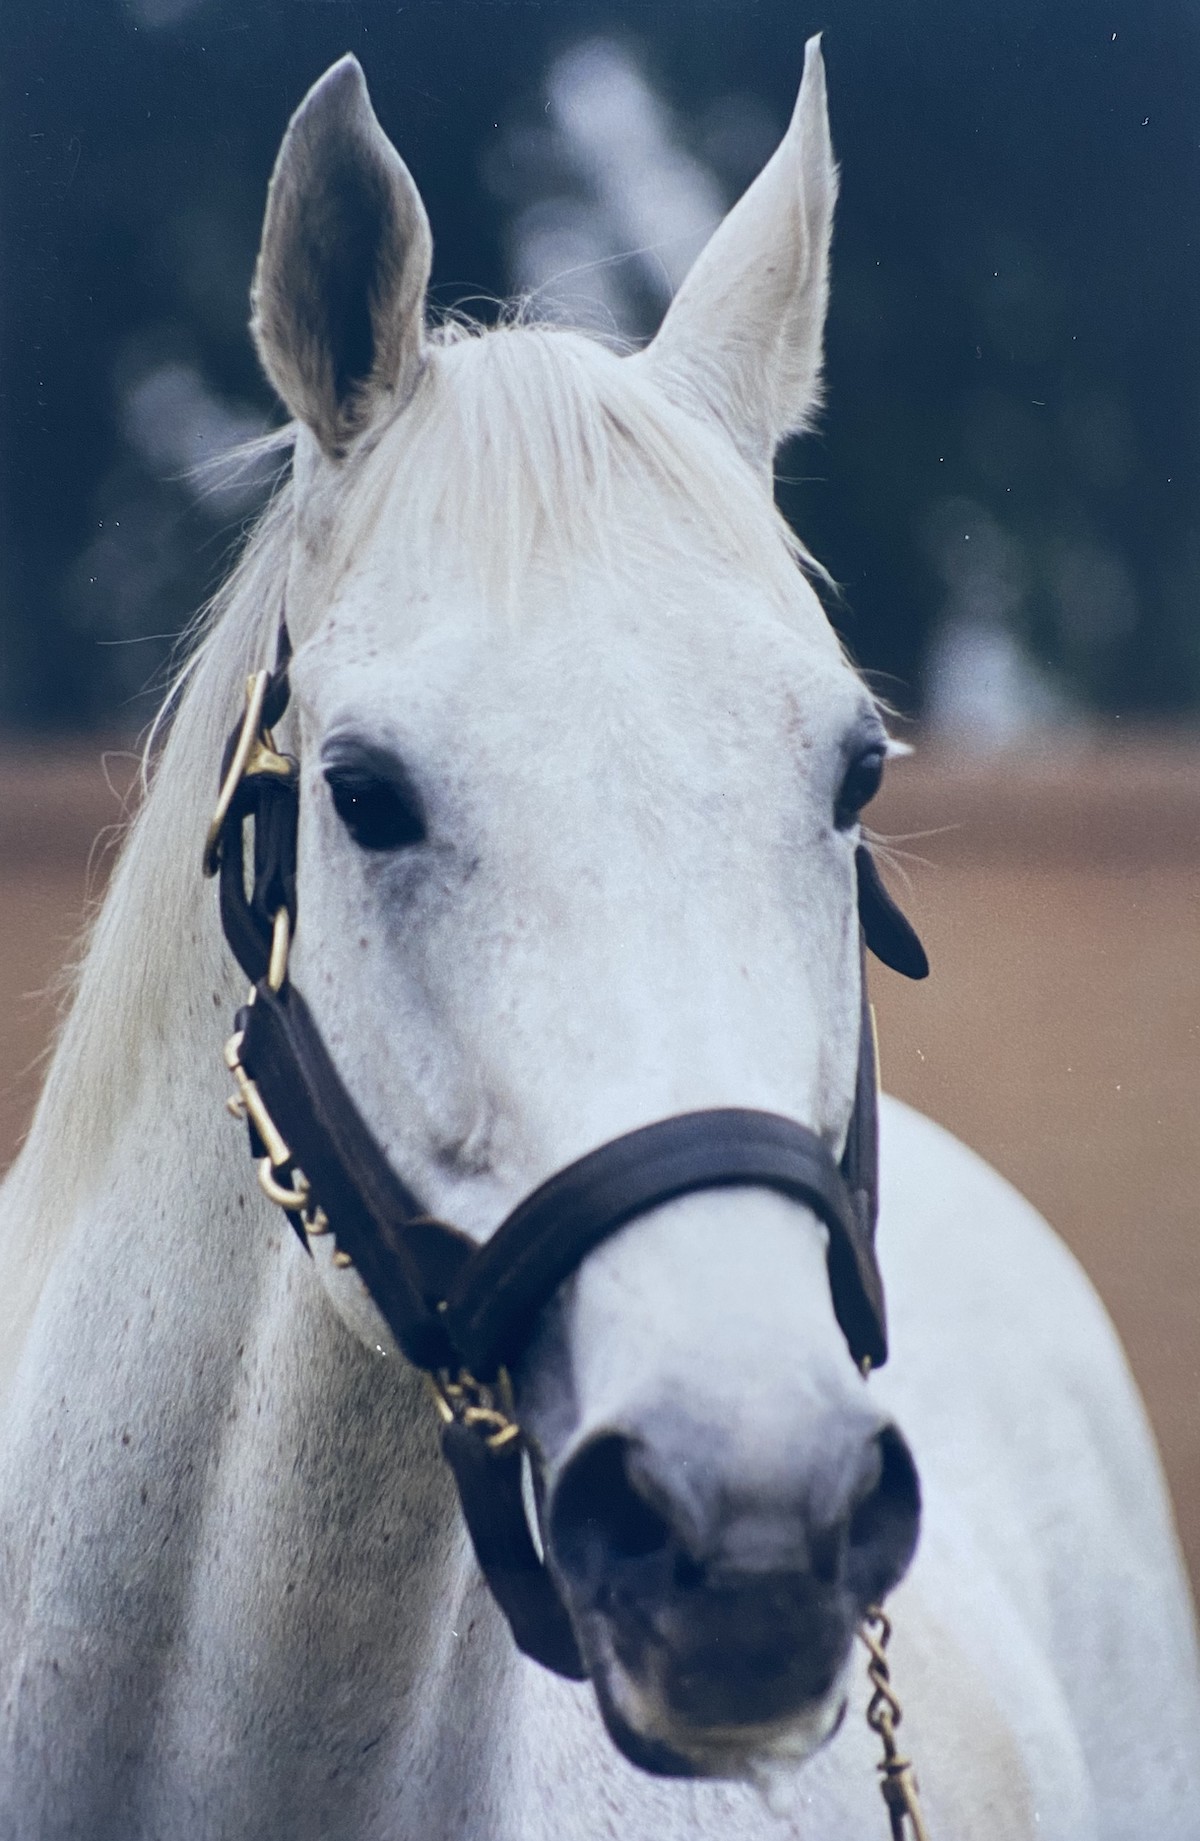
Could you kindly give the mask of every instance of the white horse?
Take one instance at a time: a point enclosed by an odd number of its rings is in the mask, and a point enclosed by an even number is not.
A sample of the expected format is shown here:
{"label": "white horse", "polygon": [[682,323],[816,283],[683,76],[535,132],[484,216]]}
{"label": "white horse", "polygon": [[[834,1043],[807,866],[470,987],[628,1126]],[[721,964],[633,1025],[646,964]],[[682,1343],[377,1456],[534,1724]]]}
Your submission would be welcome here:
{"label": "white horse", "polygon": [[[893,1597],[895,1675],[934,1841],[1184,1841],[1200,1835],[1200,1708],[1191,1614],[1155,1452],[1113,1331],[1071,1257],[1016,1193],[934,1124],[884,1102],[881,1241],[894,1355],[864,1381],[835,1323],[817,1216],[754,1187],[687,1195],[626,1225],[560,1290],[515,1378],[519,1413],[540,1474],[550,1561],[592,1661],[591,1683],[567,1683],[520,1656],[476,1572],[419,1377],[396,1356],[354,1273],[305,1256],[252,1182],[219,1050],[242,991],[198,865],[222,748],[249,672],[268,662],[284,603],[296,651],[286,741],[301,762],[298,915],[292,965],[348,1088],[394,1166],[427,1203],[483,1240],[523,1193],[591,1146],[675,1111],[732,1104],[790,1114],[838,1149],[850,1115],[860,1015],[853,849],[884,744],[879,710],[841,653],[770,498],[772,453],[816,405],[835,176],[815,41],[792,125],[775,158],[708,243],[651,346],[632,358],[535,326],[431,337],[423,316],[431,243],[423,206],[347,58],[318,83],[289,128],[273,181],[254,300],[258,350],[296,423],[293,469],[220,601],[98,923],[31,1135],[4,1191],[0,1475],[0,1838],[12,1841],[545,1841],[866,1840],[885,1831],[854,1626],[868,1588],[895,1584],[916,1532],[913,1450],[924,1499],[918,1554]],[[620,1751],[675,1759],[674,1778],[638,1770]]]}

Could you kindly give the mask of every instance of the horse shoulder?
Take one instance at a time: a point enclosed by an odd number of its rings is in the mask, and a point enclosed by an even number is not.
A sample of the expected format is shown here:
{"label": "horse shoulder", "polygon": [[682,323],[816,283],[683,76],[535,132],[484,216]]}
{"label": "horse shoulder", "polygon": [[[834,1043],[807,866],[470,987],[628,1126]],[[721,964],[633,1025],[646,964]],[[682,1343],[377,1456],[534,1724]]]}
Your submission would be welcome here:
{"label": "horse shoulder", "polygon": [[1024,1650],[1041,1695],[1062,1695],[1096,1795],[1098,1835],[1123,1836],[1161,1810],[1164,1833],[1198,1835],[1200,1695],[1192,1610],[1162,1472],[1146,1415],[1112,1323],[1081,1266],[1045,1221],[997,1172],[934,1123],[891,1099],[883,1107],[881,1249],[892,1317],[893,1359],[877,1380],[909,1430],[925,1484],[926,1532],[911,1583],[929,1600],[956,1594],[965,1568],[990,1604],[979,1641],[986,1648],[993,1623],[1008,1653]]}

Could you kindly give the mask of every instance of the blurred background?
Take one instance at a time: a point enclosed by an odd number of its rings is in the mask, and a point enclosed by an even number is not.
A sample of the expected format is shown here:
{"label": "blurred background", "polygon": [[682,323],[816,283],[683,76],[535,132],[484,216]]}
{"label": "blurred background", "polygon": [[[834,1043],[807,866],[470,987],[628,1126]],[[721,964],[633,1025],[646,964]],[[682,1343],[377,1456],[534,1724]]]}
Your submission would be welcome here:
{"label": "blurred background", "polygon": [[288,116],[314,78],[347,48],[364,62],[378,114],[417,177],[435,229],[434,308],[492,315],[496,297],[528,295],[535,311],[623,340],[649,335],[704,236],[761,165],[788,121],[808,33],[823,29],[841,186],[823,431],[780,456],[780,502],[845,591],[830,613],[919,753],[892,773],[877,828],[900,839],[936,976],[916,991],[877,976],[888,1084],[970,1139],[1047,1212],[1084,1259],[1123,1331],[1163,1444],[1194,1572],[1200,1578],[1200,1235],[1196,1233],[1200,815],[1200,174],[1200,12],[1187,0],[583,0],[8,0],[1,137],[3,310],[0,320],[0,998],[7,1074],[0,1084],[0,1155],[19,1139],[54,1008],[51,985],[107,860],[92,839],[114,820],[179,632],[227,567],[268,486],[261,471],[227,477],[206,464],[278,419],[246,337],[247,297],[268,175]]}
{"label": "blurred background", "polygon": [[650,332],[705,233],[768,155],[791,113],[807,33],[824,28],[843,186],[829,339],[827,432],[781,459],[783,503],[846,591],[845,638],[898,705],[979,740],[1105,715],[1176,717],[1200,703],[1200,370],[1200,14],[1189,0],[607,0],[11,0],[6,12],[3,377],[5,486],[0,605],[0,719],[10,730],[138,725],[173,635],[221,572],[261,481],[217,491],[196,467],[276,415],[246,339],[247,295],[269,169],[291,109],[330,61],[352,48],[366,66],[376,107],[423,189],[435,230],[434,303],[484,314],[493,297],[526,292],[538,311],[635,338]]}

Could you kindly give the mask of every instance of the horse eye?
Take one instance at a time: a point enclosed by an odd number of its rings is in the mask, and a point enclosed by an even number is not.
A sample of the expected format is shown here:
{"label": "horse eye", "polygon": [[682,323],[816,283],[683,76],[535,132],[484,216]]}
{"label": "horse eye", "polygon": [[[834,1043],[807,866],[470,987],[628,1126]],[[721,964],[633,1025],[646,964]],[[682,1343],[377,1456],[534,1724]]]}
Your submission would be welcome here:
{"label": "horse eye", "polygon": [[336,812],[356,843],[367,851],[390,851],[418,844],[426,837],[425,819],[415,789],[359,771],[331,768],[325,775]]}
{"label": "horse eye", "polygon": [[879,791],[882,780],[886,749],[882,744],[873,744],[861,752],[848,766],[835,805],[835,825],[842,830],[849,829],[856,821],[861,811]]}

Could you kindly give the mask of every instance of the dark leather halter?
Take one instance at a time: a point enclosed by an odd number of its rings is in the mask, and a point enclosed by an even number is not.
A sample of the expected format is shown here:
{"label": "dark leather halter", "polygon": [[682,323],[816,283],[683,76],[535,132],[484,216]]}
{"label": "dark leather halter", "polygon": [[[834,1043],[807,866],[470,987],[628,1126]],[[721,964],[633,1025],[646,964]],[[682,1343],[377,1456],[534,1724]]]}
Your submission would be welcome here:
{"label": "dark leather halter", "polygon": [[[768,1187],[806,1206],[825,1224],[832,1303],[852,1356],[865,1372],[887,1359],[884,1298],[873,1244],[877,1207],[877,1083],[873,1025],[865,981],[855,1104],[840,1166],[817,1133],[789,1118],[750,1109],[713,1109],[667,1118],[615,1138],[561,1170],[523,1200],[484,1245],[430,1215],[393,1170],[336,1071],[302,995],[287,978],[287,950],[296,919],[297,762],[277,752],[270,732],[288,704],[290,641],[282,624],[275,668],[250,680],[245,713],[227,740],[218,803],[205,846],[204,871],[219,876],[220,913],[225,937],[253,987],[225,1053],[237,1090],[229,1104],[246,1121],[262,1188],[285,1212],[307,1252],[314,1237],[329,1233],[336,1240],[335,1264],[355,1267],[405,1357],[429,1377],[443,1422],[442,1442],[482,1571],[523,1653],[573,1680],[586,1677],[568,1615],[530,1533],[522,1492],[522,1440],[507,1378],[545,1305],[590,1252],[631,1219],[686,1193],[732,1185]],[[905,976],[923,978],[929,968],[919,940],[884,888],[866,845],[855,853],[863,946]],[[253,823],[253,862],[249,885],[244,853],[246,820]]]}

